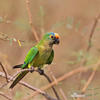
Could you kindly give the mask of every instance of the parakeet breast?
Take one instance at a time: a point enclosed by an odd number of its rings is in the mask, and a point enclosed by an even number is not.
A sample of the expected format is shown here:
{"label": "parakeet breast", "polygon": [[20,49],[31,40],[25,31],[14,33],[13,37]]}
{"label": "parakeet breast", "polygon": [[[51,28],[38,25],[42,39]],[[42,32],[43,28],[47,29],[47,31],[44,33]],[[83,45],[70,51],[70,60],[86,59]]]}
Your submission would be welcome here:
{"label": "parakeet breast", "polygon": [[47,61],[51,54],[52,48],[50,47],[47,48],[47,47],[42,46],[37,49],[39,49],[39,53],[38,54],[32,62],[32,65],[35,67],[40,67],[44,65],[44,63],[45,65]]}

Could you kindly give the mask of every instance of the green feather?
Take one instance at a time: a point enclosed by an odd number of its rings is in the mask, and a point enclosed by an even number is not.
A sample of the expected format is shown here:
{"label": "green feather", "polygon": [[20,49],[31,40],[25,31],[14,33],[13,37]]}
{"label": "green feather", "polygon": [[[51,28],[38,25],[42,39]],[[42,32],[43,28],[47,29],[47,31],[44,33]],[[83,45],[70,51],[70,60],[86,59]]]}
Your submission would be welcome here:
{"label": "green feather", "polygon": [[27,71],[20,73],[11,85],[10,88],[13,88],[24,76],[29,72]]}
{"label": "green feather", "polygon": [[51,64],[53,60],[54,56],[54,51],[52,50],[50,57],[48,59],[46,64]]}
{"label": "green feather", "polygon": [[[35,57],[38,53],[39,52],[37,47],[32,47],[29,51],[25,59],[24,63],[27,64],[31,63]],[[23,64],[22,68],[25,68],[29,66],[26,66]]]}

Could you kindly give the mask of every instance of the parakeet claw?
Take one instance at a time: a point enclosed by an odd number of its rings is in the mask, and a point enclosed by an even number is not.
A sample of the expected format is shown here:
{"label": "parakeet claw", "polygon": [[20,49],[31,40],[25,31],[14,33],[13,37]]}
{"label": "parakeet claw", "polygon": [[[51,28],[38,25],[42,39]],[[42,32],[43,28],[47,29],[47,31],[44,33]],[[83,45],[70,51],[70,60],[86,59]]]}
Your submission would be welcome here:
{"label": "parakeet claw", "polygon": [[38,70],[38,71],[40,75],[44,75],[44,70],[40,69],[39,67]]}
{"label": "parakeet claw", "polygon": [[30,72],[32,73],[34,71],[34,67],[32,66],[29,68],[31,69]]}

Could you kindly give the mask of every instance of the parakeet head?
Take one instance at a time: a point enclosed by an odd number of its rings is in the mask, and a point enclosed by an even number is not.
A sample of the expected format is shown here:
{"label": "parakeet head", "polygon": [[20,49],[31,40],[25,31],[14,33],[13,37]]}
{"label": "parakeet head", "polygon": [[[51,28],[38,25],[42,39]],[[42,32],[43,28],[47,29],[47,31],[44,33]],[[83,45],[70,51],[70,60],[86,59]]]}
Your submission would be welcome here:
{"label": "parakeet head", "polygon": [[60,42],[58,33],[50,32],[48,33],[47,33],[43,36],[43,40],[47,41],[49,44],[49,45],[58,44],[60,43],[58,42]]}

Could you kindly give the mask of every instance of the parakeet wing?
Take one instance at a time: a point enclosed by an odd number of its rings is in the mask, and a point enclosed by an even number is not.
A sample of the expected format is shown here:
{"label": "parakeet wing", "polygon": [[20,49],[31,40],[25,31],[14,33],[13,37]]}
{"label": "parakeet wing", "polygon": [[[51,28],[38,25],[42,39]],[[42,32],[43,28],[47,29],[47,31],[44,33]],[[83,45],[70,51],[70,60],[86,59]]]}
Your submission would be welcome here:
{"label": "parakeet wing", "polygon": [[[37,48],[36,47],[32,47],[34,48],[31,48],[27,55],[25,59],[25,63],[22,65],[21,66],[21,68],[26,68],[28,65],[34,58],[38,53],[39,52]],[[29,72],[27,71],[23,72],[21,72],[14,81],[11,85],[10,88],[13,88],[25,75]],[[20,65],[18,65],[13,68],[18,68]]]}
{"label": "parakeet wing", "polygon": [[25,63],[25,65],[31,63],[34,58],[39,52],[37,47],[32,47],[29,51],[25,58],[24,64],[23,63],[22,68],[26,67],[24,65]]}
{"label": "parakeet wing", "polygon": [[51,64],[53,60],[54,56],[54,51],[52,50],[50,57],[48,59],[46,64]]}

